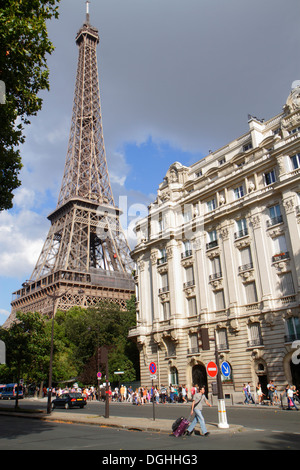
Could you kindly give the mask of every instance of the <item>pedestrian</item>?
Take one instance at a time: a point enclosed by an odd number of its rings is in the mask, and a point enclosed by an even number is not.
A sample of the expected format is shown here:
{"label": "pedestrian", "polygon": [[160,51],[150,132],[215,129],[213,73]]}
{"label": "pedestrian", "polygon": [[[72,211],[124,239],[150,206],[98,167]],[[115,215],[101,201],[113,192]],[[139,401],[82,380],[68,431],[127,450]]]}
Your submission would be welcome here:
{"label": "pedestrian", "polygon": [[243,384],[243,392],[245,397],[244,404],[249,404],[247,389],[246,384]]}
{"label": "pedestrian", "polygon": [[208,401],[205,395],[205,388],[201,387],[200,391],[198,391],[194,394],[191,411],[191,415],[195,414],[193,421],[191,423],[187,429],[186,433],[187,437],[191,435],[197,423],[198,422],[199,422],[203,436],[207,436],[209,433],[207,430],[204,418],[202,414],[202,410],[204,403],[208,406],[210,407],[212,406]]}
{"label": "pedestrian", "polygon": [[251,391],[251,382],[247,382],[249,383],[246,386],[248,399],[250,402],[251,400],[254,405],[255,403],[255,402],[252,396]]}
{"label": "pedestrian", "polygon": [[268,397],[270,401],[269,404],[273,406],[274,405],[273,400],[274,391],[275,391],[273,380],[270,380],[269,384],[267,385],[268,393]]}
{"label": "pedestrian", "polygon": [[258,399],[258,403],[259,405],[263,404],[263,396],[265,396],[265,395],[262,391],[261,385],[262,384],[258,383],[256,389],[256,391]]}
{"label": "pedestrian", "polygon": [[183,385],[182,388],[182,401],[185,403],[187,403],[187,390],[185,385]]}
{"label": "pedestrian", "polygon": [[165,386],[163,384],[161,387],[160,393],[161,391],[161,401],[164,405],[166,402],[166,398],[167,390]]}
{"label": "pedestrian", "polygon": [[294,394],[294,402],[296,399],[298,403],[300,403],[299,392],[296,387],[296,386],[291,387],[293,388]]}
{"label": "pedestrian", "polygon": [[295,404],[294,399],[294,392],[293,387],[289,387],[287,391],[288,403],[288,408],[286,409],[290,410],[293,405],[298,412],[298,409]]}

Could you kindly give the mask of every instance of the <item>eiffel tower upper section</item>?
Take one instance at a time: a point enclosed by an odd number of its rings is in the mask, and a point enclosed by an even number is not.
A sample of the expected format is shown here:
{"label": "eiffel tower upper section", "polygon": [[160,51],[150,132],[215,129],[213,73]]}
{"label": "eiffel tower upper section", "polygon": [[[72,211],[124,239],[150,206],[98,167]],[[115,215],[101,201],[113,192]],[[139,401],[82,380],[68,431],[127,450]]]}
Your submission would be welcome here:
{"label": "eiffel tower upper section", "polygon": [[71,128],[64,174],[61,189],[58,200],[58,208],[72,198],[79,197],[103,203],[107,203],[114,206],[114,202],[108,174],[103,134],[97,61],[96,47],[99,42],[98,30],[90,25],[88,12],[86,21],[77,34],[76,43],[79,48],[79,55],[75,91]]}
{"label": "eiffel tower upper section", "polygon": [[47,217],[52,224],[30,280],[23,283],[23,288],[13,294],[11,317],[17,310],[30,311],[36,310],[46,313],[52,310],[48,296],[62,293],[57,306],[65,310],[75,305],[87,306],[96,304],[101,300],[115,301],[124,306],[124,302],[134,293],[134,285],[132,277],[133,264],[127,242],[119,221],[120,211],[115,205],[110,183],[107,165],[103,133],[96,49],[99,42],[98,30],[89,24],[88,1],[86,20],[75,38],[79,51],[71,127],[64,172],[56,209]]}

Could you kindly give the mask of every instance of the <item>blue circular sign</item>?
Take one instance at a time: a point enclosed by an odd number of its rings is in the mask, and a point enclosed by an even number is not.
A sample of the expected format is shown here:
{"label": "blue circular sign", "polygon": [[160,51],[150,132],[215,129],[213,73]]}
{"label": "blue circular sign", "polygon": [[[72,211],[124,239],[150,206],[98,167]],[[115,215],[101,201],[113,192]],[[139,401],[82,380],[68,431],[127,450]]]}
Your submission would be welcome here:
{"label": "blue circular sign", "polygon": [[221,368],[221,372],[224,377],[229,377],[231,372],[231,368],[228,362],[224,361],[223,363],[222,361]]}
{"label": "blue circular sign", "polygon": [[157,370],[156,364],[153,362],[151,362],[149,366],[149,370],[151,374],[155,374]]}

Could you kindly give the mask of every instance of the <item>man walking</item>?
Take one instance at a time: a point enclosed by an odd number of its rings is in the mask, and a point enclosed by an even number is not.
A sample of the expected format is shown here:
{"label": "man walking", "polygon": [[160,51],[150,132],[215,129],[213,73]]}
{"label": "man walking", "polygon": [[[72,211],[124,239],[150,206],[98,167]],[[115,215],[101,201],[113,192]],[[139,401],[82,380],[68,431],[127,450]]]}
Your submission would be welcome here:
{"label": "man walking", "polygon": [[187,429],[186,433],[187,437],[191,435],[197,423],[198,421],[201,427],[202,435],[207,436],[209,433],[206,427],[204,418],[202,414],[202,410],[204,403],[210,407],[212,406],[208,401],[205,395],[205,388],[201,387],[200,391],[198,391],[194,394],[191,411],[191,415],[195,414],[195,415],[193,420]]}

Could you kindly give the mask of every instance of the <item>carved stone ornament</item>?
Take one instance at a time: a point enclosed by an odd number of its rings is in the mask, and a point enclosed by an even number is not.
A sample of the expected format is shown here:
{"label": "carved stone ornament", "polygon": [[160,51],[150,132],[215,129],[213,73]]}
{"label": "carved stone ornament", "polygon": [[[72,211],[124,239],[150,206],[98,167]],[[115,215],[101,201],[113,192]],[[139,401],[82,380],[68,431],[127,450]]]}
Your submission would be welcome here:
{"label": "carved stone ornament", "polygon": [[291,92],[287,100],[286,105],[289,109],[291,113],[296,111],[300,109],[300,86],[296,86]]}
{"label": "carved stone ornament", "polygon": [[240,326],[238,320],[236,319],[232,319],[230,322],[230,326],[233,331],[238,332],[240,330]]}

